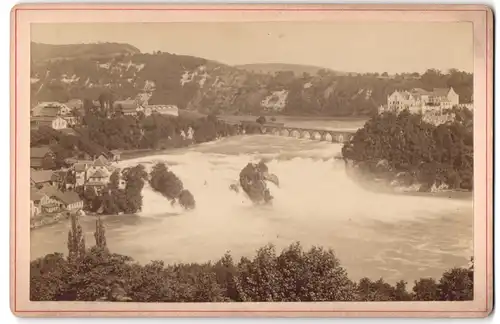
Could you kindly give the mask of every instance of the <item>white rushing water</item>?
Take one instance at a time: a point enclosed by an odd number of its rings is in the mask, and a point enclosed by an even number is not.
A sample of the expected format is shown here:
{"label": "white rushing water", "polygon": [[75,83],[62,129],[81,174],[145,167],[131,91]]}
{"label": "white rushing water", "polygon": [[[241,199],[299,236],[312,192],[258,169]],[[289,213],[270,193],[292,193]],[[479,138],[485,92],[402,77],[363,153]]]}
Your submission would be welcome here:
{"label": "white rushing water", "polygon": [[[146,185],[143,191],[143,208],[138,216],[106,216],[108,246],[115,252],[130,255],[142,263],[157,258],[169,262],[200,262],[218,259],[228,250],[236,257],[253,255],[256,249],[272,242],[278,250],[298,240],[306,247],[317,245],[333,248],[353,279],[367,276],[376,279],[381,276],[390,281],[402,279],[411,280],[425,276],[438,276],[449,267],[466,265],[472,253],[472,201],[444,198],[382,194],[366,190],[346,175],[344,163],[333,158],[340,153],[340,145],[328,143],[269,136],[249,136],[232,138],[174,151],[169,154],[146,157],[120,162],[119,167],[131,166],[141,163],[149,170],[156,161],[163,161],[183,181],[184,187],[193,193],[197,206],[195,210],[187,211],[174,207],[162,196]],[[260,207],[253,206],[244,194],[231,191],[228,186],[237,181],[241,169],[249,162],[256,162],[267,158],[269,171],[278,176],[280,184],[279,188],[269,184],[274,200],[272,206]],[[58,224],[31,231],[32,259],[55,251],[66,252],[67,224]],[[81,220],[87,234],[87,243],[92,244],[93,218]]]}

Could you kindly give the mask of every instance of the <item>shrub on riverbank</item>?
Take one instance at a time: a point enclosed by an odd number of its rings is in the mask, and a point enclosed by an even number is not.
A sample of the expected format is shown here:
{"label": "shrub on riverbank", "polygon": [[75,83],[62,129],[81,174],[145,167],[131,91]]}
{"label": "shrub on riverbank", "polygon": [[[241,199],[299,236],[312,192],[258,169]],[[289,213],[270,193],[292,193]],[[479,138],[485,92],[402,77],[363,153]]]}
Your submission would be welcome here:
{"label": "shrub on riverbank", "polygon": [[[166,265],[161,261],[153,261],[145,265],[137,264],[129,257],[112,253],[107,249],[104,228],[98,220],[96,224],[96,246],[84,251],[84,244],[69,244],[68,249],[73,258],[66,258],[60,253],[49,254],[30,263],[30,300],[35,301],[51,300],[56,301],[94,301],[104,297],[112,301],[127,299],[136,302],[206,302],[313,301],[344,301],[473,300],[473,266],[467,269],[455,268],[445,272],[439,281],[425,277],[416,282],[412,292],[407,291],[405,282],[399,282],[394,286],[387,283],[382,279],[375,281],[365,278],[357,282],[351,281],[332,250],[314,247],[306,251],[296,242],[278,254],[272,244],[260,249],[253,258],[242,258],[236,263],[229,252],[216,262]],[[81,242],[79,225],[76,221],[70,234],[71,242]],[[122,291],[120,299],[111,296],[116,289]]]}
{"label": "shrub on riverbank", "polygon": [[345,159],[350,160],[364,169],[374,172],[388,172],[394,175],[404,176],[410,179],[409,183],[415,182],[423,185],[424,190],[435,186],[439,187],[443,185],[451,189],[459,189],[472,190],[473,184],[473,147],[472,112],[465,109],[454,109],[453,111],[455,117],[454,121],[436,126],[423,120],[421,115],[404,112],[399,114],[387,113],[375,116],[356,132],[350,141],[346,143],[342,149],[342,153]]}

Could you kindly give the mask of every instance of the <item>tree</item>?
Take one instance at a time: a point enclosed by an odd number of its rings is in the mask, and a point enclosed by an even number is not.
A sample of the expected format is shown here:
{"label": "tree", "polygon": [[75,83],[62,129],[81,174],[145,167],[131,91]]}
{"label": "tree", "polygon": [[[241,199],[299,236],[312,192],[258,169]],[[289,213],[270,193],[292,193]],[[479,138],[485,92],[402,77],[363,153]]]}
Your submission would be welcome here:
{"label": "tree", "polygon": [[468,300],[473,300],[473,282],[472,269],[454,268],[444,273],[438,284],[439,298],[441,300],[447,301]]}
{"label": "tree", "polygon": [[126,182],[125,193],[127,205],[124,212],[129,213],[135,213],[141,210],[142,206],[142,198],[143,198],[141,193],[144,186],[144,180],[147,179],[148,175],[143,165],[139,164],[139,165],[126,169],[123,171]]}
{"label": "tree", "polygon": [[257,118],[256,121],[257,123],[262,124],[262,125],[266,123],[266,118],[263,116],[261,116]]}
{"label": "tree", "polygon": [[81,226],[78,221],[76,213],[70,216],[71,222],[71,227],[68,233],[68,244],[67,242],[69,259],[72,260],[76,260],[82,258],[85,254],[86,249],[85,248],[85,240],[83,231]]}
{"label": "tree", "polygon": [[41,167],[42,165],[42,169],[49,170],[53,170],[57,168],[56,163],[54,157],[51,155],[48,154],[43,157]]}
{"label": "tree", "polygon": [[105,234],[105,230],[104,226],[100,217],[98,217],[96,221],[96,229],[94,233],[95,243],[96,241],[96,247],[102,250],[106,250],[107,246]]}
{"label": "tree", "polygon": [[84,207],[86,210],[95,211],[99,208],[100,205],[97,194],[94,188],[90,186],[86,186],[84,190],[83,195]]}
{"label": "tree", "polygon": [[413,287],[413,291],[415,295],[415,300],[426,301],[438,300],[439,294],[438,287],[436,281],[432,278],[423,278],[418,281],[415,281],[415,286]]}
{"label": "tree", "polygon": [[113,107],[114,97],[112,93],[108,91],[104,91],[99,95],[98,100],[100,104],[101,108],[101,111],[108,113],[112,111]]}
{"label": "tree", "polygon": [[392,182],[391,176],[404,172],[410,179],[409,184],[419,184],[422,191],[428,190],[434,185],[444,184],[451,189],[458,188],[471,190],[473,169],[472,118],[457,111],[453,122],[442,124],[437,126],[425,121],[422,116],[405,112],[397,114],[393,113],[386,113],[372,117],[342,148],[342,154],[345,159],[353,161],[365,171],[380,173],[378,165],[383,161],[387,166],[383,171]]}
{"label": "tree", "polygon": [[119,187],[120,174],[120,170],[116,170],[111,174],[110,179],[108,186],[111,190],[117,190]]}
{"label": "tree", "polygon": [[381,76],[386,77],[388,77],[388,73],[387,72],[383,72],[381,75]]}
{"label": "tree", "polygon": [[157,163],[152,169],[150,176],[150,184],[153,189],[161,193],[170,200],[175,201],[180,195],[183,189],[183,183],[173,172],[169,171],[165,164],[166,163]]}
{"label": "tree", "polygon": [[196,203],[194,197],[189,190],[182,190],[179,195],[179,204],[185,209],[194,209],[196,205]]}
{"label": "tree", "polygon": [[[268,245],[258,250],[253,258],[242,257],[236,264],[228,252],[217,262],[165,265],[163,261],[152,261],[144,265],[134,262],[132,258],[110,252],[107,248],[104,227],[101,219],[97,219],[95,233],[96,245],[86,250],[80,240],[76,239],[76,250],[66,259],[61,253],[50,254],[30,262],[30,301],[95,301],[100,300],[146,302],[219,302],[226,301],[249,302],[275,301],[279,302],[294,301],[390,301],[413,300],[473,300],[473,268],[456,268],[444,273],[436,289],[436,281],[424,279],[418,281],[413,296],[406,291],[406,283],[401,281],[394,286],[387,283],[382,279],[375,281],[363,277],[357,284],[350,280],[333,251],[314,246],[305,252],[297,241],[277,254],[274,245]],[[68,246],[72,246],[75,239],[71,234],[68,238]],[[79,228],[76,219],[72,218],[72,228]]]}

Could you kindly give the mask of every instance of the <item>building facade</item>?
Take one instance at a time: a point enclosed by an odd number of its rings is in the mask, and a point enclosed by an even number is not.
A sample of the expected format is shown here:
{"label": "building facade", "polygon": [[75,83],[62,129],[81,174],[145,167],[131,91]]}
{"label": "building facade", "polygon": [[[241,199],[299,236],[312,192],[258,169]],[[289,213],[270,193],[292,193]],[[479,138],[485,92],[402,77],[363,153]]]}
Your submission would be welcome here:
{"label": "building facade", "polygon": [[65,129],[68,127],[68,121],[63,118],[59,116],[52,117],[38,116],[34,116],[36,117],[31,117],[30,123],[31,129],[37,129],[42,126],[50,127],[56,130],[60,130]]}
{"label": "building facade", "polygon": [[111,164],[111,162],[102,155],[96,159],[92,161],[88,160],[75,161],[71,168],[74,173],[75,177],[75,187],[98,186],[98,187],[107,185],[109,183],[110,177],[115,168]]}
{"label": "building facade", "polygon": [[399,112],[404,110],[408,110],[413,113],[421,113],[436,112],[441,113],[445,110],[459,105],[459,95],[455,92],[453,88],[436,88],[432,91],[428,91],[420,88],[415,88],[411,90],[395,91],[387,97],[387,106],[383,106],[379,108],[379,114],[386,111]]}

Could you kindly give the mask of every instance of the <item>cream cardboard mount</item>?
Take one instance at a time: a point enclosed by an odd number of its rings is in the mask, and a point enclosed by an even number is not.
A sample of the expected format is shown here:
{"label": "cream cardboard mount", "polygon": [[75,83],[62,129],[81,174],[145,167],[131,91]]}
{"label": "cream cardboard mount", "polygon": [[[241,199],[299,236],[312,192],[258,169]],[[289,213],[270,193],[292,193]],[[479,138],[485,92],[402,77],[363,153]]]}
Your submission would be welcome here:
{"label": "cream cardboard mount", "polygon": [[492,209],[493,150],[492,83],[493,16],[490,7],[468,5],[102,5],[25,4],[14,7],[11,13],[11,175],[11,310],[19,317],[483,317],[490,315],[493,306]]}

